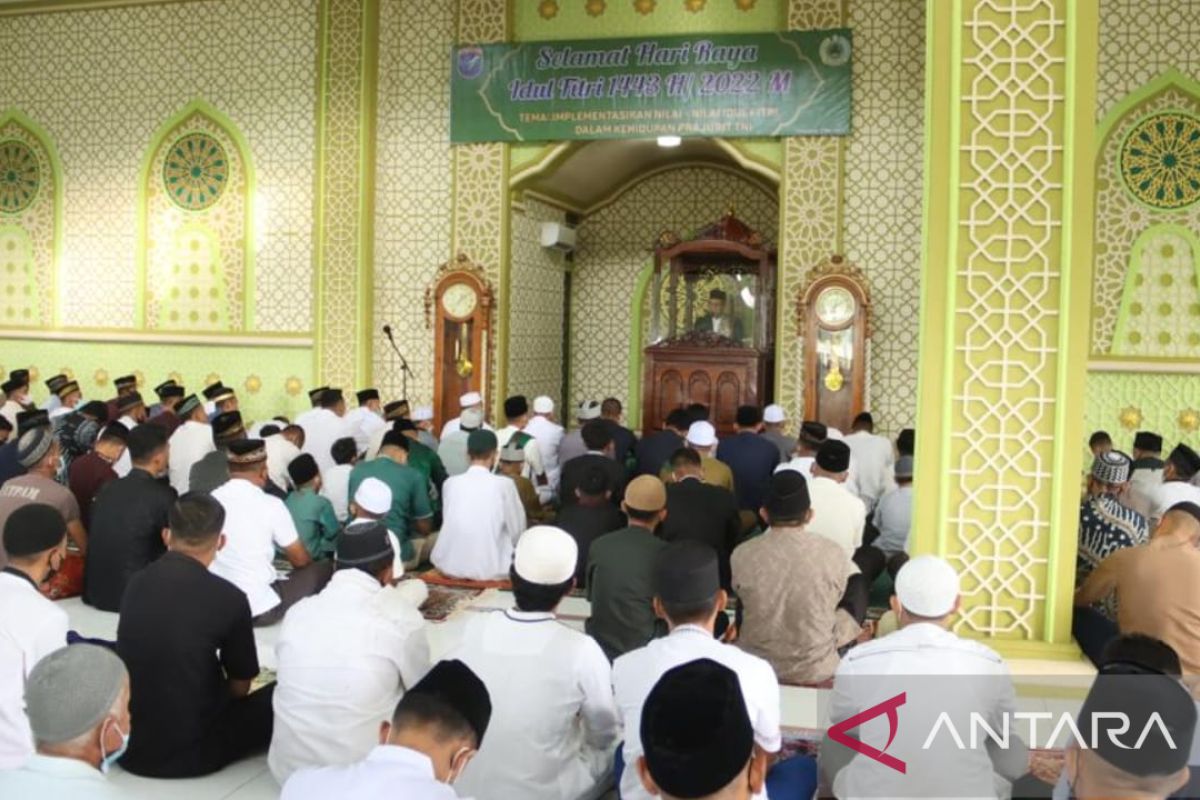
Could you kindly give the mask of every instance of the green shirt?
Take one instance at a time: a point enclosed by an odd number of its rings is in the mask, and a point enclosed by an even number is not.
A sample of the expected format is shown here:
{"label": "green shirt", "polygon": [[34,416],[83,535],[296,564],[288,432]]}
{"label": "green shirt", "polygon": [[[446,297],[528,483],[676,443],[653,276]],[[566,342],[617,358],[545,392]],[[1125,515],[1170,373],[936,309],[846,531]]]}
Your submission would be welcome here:
{"label": "green shirt", "polygon": [[336,549],[336,542],[340,527],[331,502],[308,487],[291,492],[285,500],[285,504],[293,520],[300,538],[311,557],[315,560],[331,557]]}
{"label": "green shirt", "polygon": [[446,470],[436,452],[418,441],[409,440],[408,464],[422,474],[428,487],[431,507],[435,513],[439,511],[441,507],[440,499],[442,487],[447,477]]}
{"label": "green shirt", "polygon": [[415,551],[410,541],[410,521],[432,517],[433,513],[426,482],[421,472],[413,467],[400,464],[385,456],[380,456],[374,459],[357,464],[350,473],[348,497],[352,501],[360,484],[367,478],[374,477],[384,482],[392,491],[392,506],[383,523],[400,539],[402,549],[401,558],[406,561],[413,559]]}
{"label": "green shirt", "polygon": [[600,536],[590,546],[587,571],[587,592],[592,614],[586,625],[586,631],[595,638],[610,659],[646,645],[650,640],[666,632],[665,624],[658,620],[653,611],[653,565],[655,557],[667,544],[646,528],[628,527]]}

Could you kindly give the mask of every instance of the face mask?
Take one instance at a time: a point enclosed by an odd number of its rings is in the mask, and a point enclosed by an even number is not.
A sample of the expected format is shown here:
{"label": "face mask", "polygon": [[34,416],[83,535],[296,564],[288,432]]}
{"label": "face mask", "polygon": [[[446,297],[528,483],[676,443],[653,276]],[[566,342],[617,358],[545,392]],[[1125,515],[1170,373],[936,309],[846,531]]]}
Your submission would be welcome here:
{"label": "face mask", "polygon": [[[457,751],[451,759],[451,768],[446,783],[450,785],[454,784],[461,775],[470,761],[474,751],[470,748],[464,747]],[[466,754],[461,760],[457,769],[454,762],[459,759],[459,756]]]}
{"label": "face mask", "polygon": [[101,750],[102,758],[100,770],[103,774],[107,774],[113,764],[114,764],[124,755],[127,750],[129,745],[130,737],[128,733],[123,732],[117,724],[113,722],[113,726],[121,737],[122,743],[118,749],[109,754],[105,754],[104,749],[104,730],[101,731]]}

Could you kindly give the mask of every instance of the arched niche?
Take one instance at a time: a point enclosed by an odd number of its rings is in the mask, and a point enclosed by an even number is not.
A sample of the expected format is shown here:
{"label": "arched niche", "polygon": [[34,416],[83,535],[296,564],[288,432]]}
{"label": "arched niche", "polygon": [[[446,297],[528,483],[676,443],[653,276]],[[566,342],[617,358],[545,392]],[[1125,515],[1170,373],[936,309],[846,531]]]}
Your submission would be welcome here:
{"label": "arched niche", "polygon": [[196,99],[166,121],[151,138],[139,177],[139,224],[138,269],[140,294],[138,326],[148,330],[170,332],[234,332],[254,329],[254,237],[255,175],[250,150],[242,134],[230,119],[203,100]]}
{"label": "arched niche", "polygon": [[15,108],[0,112],[0,327],[33,328],[54,326],[57,322],[56,296],[57,270],[62,234],[62,169],[53,141],[39,125]]}

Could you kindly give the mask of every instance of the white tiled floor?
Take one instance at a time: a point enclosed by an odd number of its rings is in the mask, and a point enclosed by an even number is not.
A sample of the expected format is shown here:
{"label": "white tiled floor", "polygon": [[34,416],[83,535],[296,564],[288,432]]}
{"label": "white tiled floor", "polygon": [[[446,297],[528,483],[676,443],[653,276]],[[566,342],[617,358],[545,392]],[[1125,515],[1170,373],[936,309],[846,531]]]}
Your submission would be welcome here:
{"label": "white tiled floor", "polygon": [[[279,787],[267,768],[263,755],[234,764],[217,774],[200,779],[164,781],[140,778],[116,769],[109,779],[127,796],[133,800],[168,798],[175,800],[272,800],[279,796]],[[1074,689],[1084,685],[1094,670],[1086,661],[1013,660],[1008,662],[1017,686],[1019,711],[1049,711],[1055,714],[1078,709],[1084,695],[1074,698]],[[784,686],[781,690],[781,722],[785,727],[818,728],[826,724],[830,691]],[[70,617],[72,629],[87,637],[116,640],[117,615],[95,610],[74,599],[61,602]],[[260,664],[272,670],[276,664],[274,649],[279,626],[255,630]],[[590,610],[589,602],[581,598],[567,598],[558,611],[567,624],[581,630]],[[478,608],[508,608],[511,604],[511,594],[489,589],[472,604]],[[429,632],[431,651],[435,657],[444,649],[446,628],[442,625],[432,625]]]}

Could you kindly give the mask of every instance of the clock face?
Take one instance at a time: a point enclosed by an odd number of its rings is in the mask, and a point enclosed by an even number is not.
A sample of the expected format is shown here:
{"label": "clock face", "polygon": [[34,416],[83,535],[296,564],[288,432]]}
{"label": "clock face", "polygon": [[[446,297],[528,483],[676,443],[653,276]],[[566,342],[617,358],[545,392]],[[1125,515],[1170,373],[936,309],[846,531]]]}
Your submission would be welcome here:
{"label": "clock face", "polygon": [[839,286],[832,286],[819,293],[815,305],[816,314],[821,323],[827,326],[835,327],[843,325],[851,319],[856,311],[857,305],[855,298],[846,288]]}
{"label": "clock face", "polygon": [[446,288],[442,294],[441,303],[444,310],[449,316],[460,319],[470,316],[475,310],[478,300],[477,292],[469,285],[464,283],[456,283]]}

